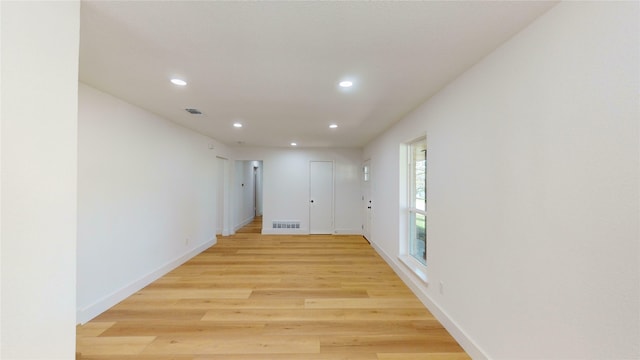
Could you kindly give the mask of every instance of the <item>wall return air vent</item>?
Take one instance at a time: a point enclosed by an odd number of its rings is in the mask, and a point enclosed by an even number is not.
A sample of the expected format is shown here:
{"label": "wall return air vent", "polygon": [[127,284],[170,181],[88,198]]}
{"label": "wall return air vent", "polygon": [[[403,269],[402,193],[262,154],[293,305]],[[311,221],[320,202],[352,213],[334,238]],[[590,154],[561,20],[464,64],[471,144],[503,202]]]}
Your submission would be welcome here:
{"label": "wall return air vent", "polygon": [[272,228],[275,229],[299,229],[300,227],[300,221],[273,221],[272,224]]}

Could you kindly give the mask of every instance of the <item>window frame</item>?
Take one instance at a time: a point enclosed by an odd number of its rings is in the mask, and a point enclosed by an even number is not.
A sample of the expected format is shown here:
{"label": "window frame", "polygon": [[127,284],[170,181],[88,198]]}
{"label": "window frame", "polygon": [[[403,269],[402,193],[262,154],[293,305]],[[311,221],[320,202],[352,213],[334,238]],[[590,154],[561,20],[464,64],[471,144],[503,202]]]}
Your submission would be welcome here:
{"label": "window frame", "polygon": [[[404,193],[403,197],[406,202],[404,207],[402,224],[403,228],[400,233],[401,239],[399,258],[404,265],[408,268],[420,279],[425,283],[428,282],[426,273],[427,265],[426,259],[428,238],[426,231],[428,222],[427,209],[428,196],[427,183],[427,148],[426,135],[425,135],[407,142],[403,144],[404,152],[404,165],[402,171],[401,178],[404,178]],[[416,145],[423,147],[425,152],[424,159],[424,209],[420,209],[416,204],[416,199],[417,187],[415,181],[416,176],[415,165],[416,160],[414,154]],[[417,259],[412,253],[413,240],[412,239],[415,227],[414,214],[419,214],[424,216],[425,220],[425,243],[424,247],[425,253],[425,258],[424,263]]]}
{"label": "window frame", "polygon": [[[426,176],[426,159],[427,155],[426,144],[426,136],[413,141],[409,145],[409,165],[408,169],[409,185],[408,189],[409,201],[408,211],[409,213],[409,249],[408,253],[419,262],[427,267],[426,256],[426,250],[427,238],[426,229],[427,223]],[[420,250],[415,248],[419,246],[414,242],[419,239],[415,232],[418,228],[418,215],[424,216],[424,258],[418,256],[413,252]],[[418,163],[421,163],[422,170],[423,184],[417,181],[420,176],[420,170],[418,170]],[[420,198],[420,191],[422,191],[424,198]],[[418,152],[424,152],[424,155],[417,155]],[[423,201],[422,209],[420,205],[420,200]]]}

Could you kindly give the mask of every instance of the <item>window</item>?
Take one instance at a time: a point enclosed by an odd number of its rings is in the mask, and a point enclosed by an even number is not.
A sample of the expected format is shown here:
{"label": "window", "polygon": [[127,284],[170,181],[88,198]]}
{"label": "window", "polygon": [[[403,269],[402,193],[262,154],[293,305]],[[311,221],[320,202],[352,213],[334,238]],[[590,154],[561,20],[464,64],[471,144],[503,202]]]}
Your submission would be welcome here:
{"label": "window", "polygon": [[409,191],[409,204],[408,208],[409,230],[408,252],[410,256],[421,264],[426,266],[426,251],[427,237],[426,233],[427,223],[426,209],[427,205],[426,168],[426,138],[421,138],[409,144],[408,149],[409,166],[408,167]]}

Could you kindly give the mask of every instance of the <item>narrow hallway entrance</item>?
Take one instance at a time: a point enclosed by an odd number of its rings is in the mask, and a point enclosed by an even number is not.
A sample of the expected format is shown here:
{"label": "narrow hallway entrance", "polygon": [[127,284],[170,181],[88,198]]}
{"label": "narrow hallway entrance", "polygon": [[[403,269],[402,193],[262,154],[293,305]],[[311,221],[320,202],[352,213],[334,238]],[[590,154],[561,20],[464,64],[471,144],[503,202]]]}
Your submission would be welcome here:
{"label": "narrow hallway entrance", "polygon": [[262,230],[262,216],[255,216],[252,222],[251,222],[238,230],[237,229],[237,233],[250,233],[261,234]]}

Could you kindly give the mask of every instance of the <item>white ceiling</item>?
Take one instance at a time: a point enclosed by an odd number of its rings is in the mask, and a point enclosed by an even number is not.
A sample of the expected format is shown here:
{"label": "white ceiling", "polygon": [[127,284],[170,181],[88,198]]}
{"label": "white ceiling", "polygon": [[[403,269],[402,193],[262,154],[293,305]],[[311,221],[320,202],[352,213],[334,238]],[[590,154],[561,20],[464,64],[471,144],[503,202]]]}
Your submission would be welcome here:
{"label": "white ceiling", "polygon": [[[283,147],[294,141],[304,147],[362,147],[467,69],[553,6],[555,2],[470,1],[466,2],[289,2],[83,1],[81,16],[80,81],[230,145]],[[173,76],[188,80],[187,87],[178,87],[168,82]],[[338,87],[338,81],[351,79],[355,85],[347,90]],[[190,115],[184,108],[198,108],[203,115]],[[231,125],[237,120],[245,126],[239,130]],[[340,126],[336,129],[327,128],[332,122]]]}

